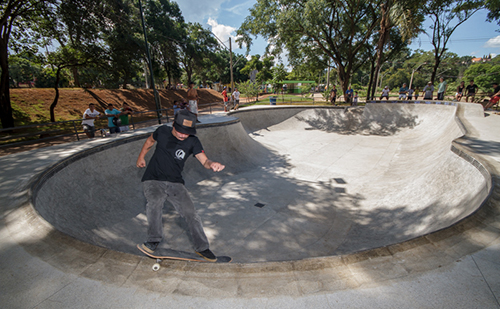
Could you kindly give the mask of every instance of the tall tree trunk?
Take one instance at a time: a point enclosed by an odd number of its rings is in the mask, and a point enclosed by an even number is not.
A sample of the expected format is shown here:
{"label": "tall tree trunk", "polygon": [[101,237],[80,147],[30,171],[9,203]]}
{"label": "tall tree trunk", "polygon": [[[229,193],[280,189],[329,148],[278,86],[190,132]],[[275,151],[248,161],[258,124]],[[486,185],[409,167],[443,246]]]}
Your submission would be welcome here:
{"label": "tall tree trunk", "polygon": [[14,121],[12,108],[10,100],[9,76],[8,57],[7,44],[6,39],[2,38],[0,41],[0,66],[1,70],[0,87],[0,119],[2,123],[2,128],[7,128],[14,127]]}
{"label": "tall tree trunk", "polygon": [[370,62],[371,64],[369,81],[368,86],[366,101],[375,99],[374,98],[374,94],[372,93],[373,81],[374,77],[375,65],[374,60],[371,60]]}
{"label": "tall tree trunk", "polygon": [[80,87],[79,75],[78,68],[79,67],[74,66],[73,68],[72,66],[72,71],[74,82],[74,86],[76,87]]}
{"label": "tall tree trunk", "polygon": [[380,71],[382,63],[383,57],[383,49],[387,39],[390,29],[388,26],[388,11],[389,7],[385,4],[381,4],[381,16],[380,29],[379,31],[380,35],[379,40],[377,46],[377,57],[372,86],[371,92],[372,90],[371,96],[374,97],[378,85],[376,85]]}
{"label": "tall tree trunk", "polygon": [[56,94],[53,102],[50,106],[50,120],[51,122],[55,122],[55,115],[54,111],[56,106],[57,106],[59,95],[59,91],[58,86],[60,79],[60,75],[61,67],[58,67],[56,75],[55,88],[55,90]]}

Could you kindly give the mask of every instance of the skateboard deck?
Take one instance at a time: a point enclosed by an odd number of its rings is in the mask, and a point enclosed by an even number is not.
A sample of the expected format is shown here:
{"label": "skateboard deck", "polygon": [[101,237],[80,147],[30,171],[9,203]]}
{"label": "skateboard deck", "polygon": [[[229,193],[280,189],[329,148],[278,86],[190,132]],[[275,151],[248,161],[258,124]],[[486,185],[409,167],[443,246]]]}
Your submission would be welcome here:
{"label": "skateboard deck", "polygon": [[[159,263],[164,259],[177,260],[212,263],[212,262],[206,260],[202,258],[202,257],[195,253],[188,252],[171,249],[159,248],[152,254],[147,252],[141,248],[140,244],[138,244],[137,247],[140,251],[149,257],[156,259],[158,261],[153,266],[153,270],[157,271],[160,267]],[[213,263],[231,263],[232,258],[228,256],[217,256],[217,261]]]}

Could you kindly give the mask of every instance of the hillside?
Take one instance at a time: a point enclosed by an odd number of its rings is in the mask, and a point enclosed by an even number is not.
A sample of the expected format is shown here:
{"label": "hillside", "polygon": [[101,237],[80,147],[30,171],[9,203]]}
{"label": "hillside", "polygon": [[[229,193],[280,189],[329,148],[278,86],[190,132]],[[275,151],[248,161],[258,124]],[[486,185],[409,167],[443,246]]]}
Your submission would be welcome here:
{"label": "hillside", "polygon": [[[56,120],[61,121],[66,120],[81,119],[83,113],[88,107],[89,103],[96,103],[96,109],[103,113],[107,103],[112,103],[117,107],[121,107],[122,103],[126,102],[135,110],[140,111],[156,109],[152,90],[146,89],[125,90],[119,89],[94,89],[72,88],[59,89],[60,93],[59,101],[55,109]],[[43,122],[49,122],[50,118],[49,113],[49,108],[55,97],[55,89],[21,88],[23,89],[11,89],[10,93],[12,106],[14,110],[14,116],[17,126]],[[181,100],[187,97],[187,89],[181,89],[179,90],[159,90],[160,99],[162,108],[171,108],[174,100]],[[199,104],[222,102],[222,98],[221,94],[214,90],[208,89],[198,89],[200,100]]]}

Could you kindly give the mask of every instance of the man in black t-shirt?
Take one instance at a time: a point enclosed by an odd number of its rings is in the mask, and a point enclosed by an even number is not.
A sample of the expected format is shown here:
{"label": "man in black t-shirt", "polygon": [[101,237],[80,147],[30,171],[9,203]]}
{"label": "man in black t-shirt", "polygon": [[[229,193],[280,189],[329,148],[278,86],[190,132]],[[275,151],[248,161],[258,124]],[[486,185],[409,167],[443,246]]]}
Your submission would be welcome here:
{"label": "man in black t-shirt", "polygon": [[471,80],[469,85],[466,88],[466,102],[468,102],[468,98],[471,97],[474,99],[476,92],[479,87],[476,84],[475,85],[473,80]]}
{"label": "man in black t-shirt", "polygon": [[140,246],[143,250],[152,254],[163,239],[162,211],[164,203],[167,199],[185,220],[192,236],[195,252],[207,260],[213,262],[217,260],[216,256],[209,250],[209,243],[203,229],[201,220],[196,211],[186,188],[181,174],[188,157],[193,154],[205,168],[218,172],[226,168],[222,164],[209,160],[205,154],[201,143],[196,136],[196,115],[186,110],[179,110],[174,119],[173,127],[161,126],[152,134],[148,138],[144,144],[137,160],[136,166],[140,168],[146,167],[145,156],[150,149],[157,143],[155,151],[142,178],[144,194],[147,200],[146,211],[148,222],[148,240]]}

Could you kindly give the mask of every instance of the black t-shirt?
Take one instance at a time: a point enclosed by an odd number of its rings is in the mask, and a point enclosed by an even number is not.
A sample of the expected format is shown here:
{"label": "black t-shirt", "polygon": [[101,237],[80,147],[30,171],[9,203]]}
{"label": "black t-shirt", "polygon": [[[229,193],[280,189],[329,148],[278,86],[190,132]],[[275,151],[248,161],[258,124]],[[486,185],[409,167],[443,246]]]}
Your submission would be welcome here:
{"label": "black t-shirt", "polygon": [[159,127],[153,134],[153,138],[157,143],[155,151],[146,169],[144,176],[142,177],[142,181],[151,180],[166,181],[185,184],[181,174],[183,170],[185,162],[191,154],[196,155],[204,151],[202,145],[197,136],[191,135],[183,141],[176,138],[172,133],[172,127],[164,125]]}
{"label": "black t-shirt", "polygon": [[475,95],[476,90],[478,87],[478,86],[474,84],[472,85],[468,85],[466,88],[466,89],[468,93],[469,94],[474,93]]}

